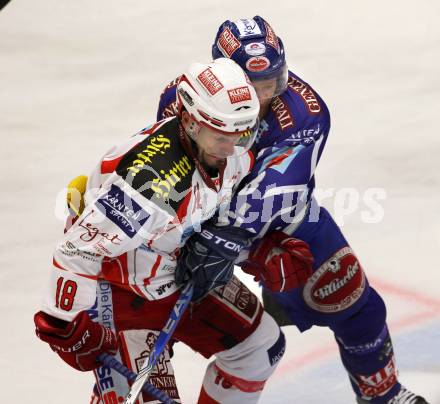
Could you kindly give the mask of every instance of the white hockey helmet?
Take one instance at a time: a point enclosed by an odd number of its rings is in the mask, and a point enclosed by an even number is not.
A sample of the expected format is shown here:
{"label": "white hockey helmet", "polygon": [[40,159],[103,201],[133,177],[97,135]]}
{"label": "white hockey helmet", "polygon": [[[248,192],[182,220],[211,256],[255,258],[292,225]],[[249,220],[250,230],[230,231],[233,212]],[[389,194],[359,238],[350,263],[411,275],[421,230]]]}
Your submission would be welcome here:
{"label": "white hockey helmet", "polygon": [[[234,155],[240,155],[247,151],[253,143],[258,130],[259,122],[258,118],[259,108],[259,101],[255,90],[244,71],[232,59],[220,58],[208,64],[195,63],[191,64],[186,73],[182,75],[177,87],[177,97],[179,110],[185,109],[200,126],[204,126],[224,136],[233,135],[236,139]],[[197,136],[190,136],[197,144]]]}

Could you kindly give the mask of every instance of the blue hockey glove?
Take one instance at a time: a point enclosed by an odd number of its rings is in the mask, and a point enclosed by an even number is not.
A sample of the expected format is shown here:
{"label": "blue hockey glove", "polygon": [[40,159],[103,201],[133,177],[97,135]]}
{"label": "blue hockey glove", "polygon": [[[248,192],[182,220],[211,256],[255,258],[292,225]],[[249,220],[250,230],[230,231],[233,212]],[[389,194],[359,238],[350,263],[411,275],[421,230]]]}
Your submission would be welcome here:
{"label": "blue hockey glove", "polygon": [[224,285],[228,283],[232,277],[233,273],[234,263],[242,248],[248,246],[251,238],[253,234],[246,230],[230,226],[219,226],[208,220],[202,227],[202,231],[191,236],[181,250],[175,274],[175,279],[178,286],[185,284],[188,280],[192,280],[194,284],[193,302],[200,300],[208,294],[211,290]]}

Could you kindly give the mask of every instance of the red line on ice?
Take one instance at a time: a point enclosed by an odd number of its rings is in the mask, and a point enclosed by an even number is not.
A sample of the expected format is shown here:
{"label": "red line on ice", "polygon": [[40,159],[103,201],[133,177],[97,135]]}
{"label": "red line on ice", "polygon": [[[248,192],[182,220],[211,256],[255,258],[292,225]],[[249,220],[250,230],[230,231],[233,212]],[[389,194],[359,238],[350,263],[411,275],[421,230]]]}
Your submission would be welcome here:
{"label": "red line on ice", "polygon": [[[429,308],[406,316],[397,320],[389,320],[388,323],[391,330],[391,334],[403,332],[401,331],[429,321],[440,316],[440,300],[425,295],[412,290],[406,289],[376,278],[371,281],[371,277],[369,277],[370,282],[373,286],[386,294],[393,295],[405,300],[411,299],[413,302]],[[287,361],[282,361],[275,373],[273,378],[277,379],[284,376],[288,373],[291,374],[312,366],[317,366],[326,359],[338,354],[336,343],[319,347],[300,356]]]}

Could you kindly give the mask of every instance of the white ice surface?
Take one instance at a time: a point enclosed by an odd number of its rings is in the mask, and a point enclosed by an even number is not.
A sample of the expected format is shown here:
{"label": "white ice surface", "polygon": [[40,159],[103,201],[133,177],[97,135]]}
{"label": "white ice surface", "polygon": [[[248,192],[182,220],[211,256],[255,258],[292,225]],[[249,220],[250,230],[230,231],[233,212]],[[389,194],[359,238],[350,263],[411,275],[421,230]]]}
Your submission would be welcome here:
{"label": "white ice surface", "polygon": [[[32,315],[38,308],[46,281],[53,246],[62,231],[62,223],[55,215],[55,201],[63,186],[75,175],[88,172],[109,146],[155,120],[156,103],[163,86],[193,61],[209,61],[211,42],[221,21],[260,14],[269,20],[284,40],[291,68],[312,84],[328,103],[332,116],[332,132],[316,176],[319,189],[353,188],[362,192],[372,187],[385,188],[384,219],[376,224],[363,224],[361,212],[367,208],[362,202],[353,214],[344,218],[344,231],[372,280],[388,303],[389,317],[402,379],[409,387],[425,395],[433,403],[440,404],[440,273],[438,261],[440,242],[440,137],[438,128],[440,100],[440,23],[440,4],[437,0],[305,1],[204,1],[88,0],[14,0],[0,12],[0,137],[1,190],[0,299],[0,403],[88,403],[92,378],[66,367],[34,334]],[[330,333],[325,329],[313,329],[301,335],[294,328],[287,328],[288,346],[286,355],[262,398],[261,403],[345,404],[354,402],[348,381],[340,365]],[[195,402],[206,361],[180,344],[176,349],[175,364],[180,392],[186,404]],[[323,203],[332,210],[339,200],[331,197]]]}

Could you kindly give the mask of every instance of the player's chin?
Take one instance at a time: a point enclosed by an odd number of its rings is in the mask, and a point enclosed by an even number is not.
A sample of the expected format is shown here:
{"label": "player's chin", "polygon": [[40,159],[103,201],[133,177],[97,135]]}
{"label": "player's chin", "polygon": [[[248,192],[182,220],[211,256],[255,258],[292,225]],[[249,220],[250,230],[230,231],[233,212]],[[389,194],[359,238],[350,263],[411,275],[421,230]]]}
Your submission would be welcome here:
{"label": "player's chin", "polygon": [[259,98],[260,108],[261,109],[263,109],[268,108],[272,100],[272,98]]}

